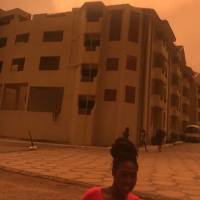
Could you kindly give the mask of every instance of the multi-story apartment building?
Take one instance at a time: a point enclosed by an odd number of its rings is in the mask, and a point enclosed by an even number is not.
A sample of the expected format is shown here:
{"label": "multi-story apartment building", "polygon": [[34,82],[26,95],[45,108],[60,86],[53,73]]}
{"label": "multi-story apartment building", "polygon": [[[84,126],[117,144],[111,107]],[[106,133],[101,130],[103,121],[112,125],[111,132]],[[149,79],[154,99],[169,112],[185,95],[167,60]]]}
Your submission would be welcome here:
{"label": "multi-story apartment building", "polygon": [[[182,96],[182,86],[188,89],[187,76],[182,73],[186,65],[183,48],[173,45],[176,39],[167,21],[161,20],[154,10],[133,7],[127,4],[121,5],[106,6],[100,2],[90,2],[69,12],[53,14],[38,14],[32,16],[28,13],[20,9],[9,10],[0,12],[0,83],[1,92],[0,131],[1,136],[21,138],[27,138],[30,130],[34,139],[45,140],[85,145],[110,145],[115,138],[119,136],[125,127],[130,127],[130,139],[138,144],[141,129],[147,129],[149,142],[157,129],[162,128],[170,134],[171,129],[179,131],[179,125],[174,125],[175,118],[182,123],[188,120],[187,116],[181,116],[182,110],[180,100],[176,100]],[[188,105],[188,99],[186,99],[185,88],[182,100],[182,105]],[[184,78],[182,84],[182,75]]]}
{"label": "multi-story apartment building", "polygon": [[183,75],[182,82],[182,95],[181,99],[182,113],[182,131],[183,131],[186,125],[190,123],[191,123],[193,109],[196,109],[196,107],[193,107],[192,104],[192,99],[193,99],[195,95],[192,91],[194,86],[193,87],[194,81],[194,76],[193,78],[194,73],[190,67],[186,66],[183,69],[182,77]]}
{"label": "multi-story apartment building", "polygon": [[172,48],[171,55],[171,62],[169,70],[169,82],[168,89],[169,87],[168,106],[168,129],[169,135],[173,132],[177,134],[180,134],[180,130],[182,130],[182,85],[183,75],[182,77],[183,68],[185,67],[186,63],[185,59],[184,50],[182,46],[175,46]]}
{"label": "multi-story apartment building", "polygon": [[191,100],[191,105],[190,110],[191,108],[190,117],[190,122],[196,124],[200,125],[200,75],[199,73],[195,73],[193,79],[190,84],[191,84],[191,97],[190,102]]}
{"label": "multi-story apartment building", "polygon": [[197,107],[196,111],[196,115],[195,113],[196,118],[193,120],[198,123],[199,126],[200,124],[200,74],[197,74],[195,78],[195,81],[196,85],[195,83],[196,88],[195,86],[196,101],[196,109]]}

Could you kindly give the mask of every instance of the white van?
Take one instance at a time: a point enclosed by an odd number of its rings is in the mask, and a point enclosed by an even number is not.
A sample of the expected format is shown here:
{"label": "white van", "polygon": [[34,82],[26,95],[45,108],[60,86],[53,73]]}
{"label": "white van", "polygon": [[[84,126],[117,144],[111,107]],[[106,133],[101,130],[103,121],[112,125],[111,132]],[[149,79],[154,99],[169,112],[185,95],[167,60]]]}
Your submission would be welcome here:
{"label": "white van", "polygon": [[198,125],[190,124],[192,125],[187,125],[184,131],[185,141],[192,142],[200,142],[200,126]]}

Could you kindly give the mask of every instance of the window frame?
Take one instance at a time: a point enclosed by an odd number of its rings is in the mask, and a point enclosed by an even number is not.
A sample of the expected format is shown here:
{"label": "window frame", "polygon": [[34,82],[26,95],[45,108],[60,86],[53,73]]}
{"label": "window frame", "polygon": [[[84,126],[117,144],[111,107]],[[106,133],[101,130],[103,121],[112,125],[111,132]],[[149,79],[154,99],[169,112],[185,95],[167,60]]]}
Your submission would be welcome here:
{"label": "window frame", "polygon": [[136,98],[136,87],[128,85],[126,85],[125,88],[125,94],[124,101],[127,103],[135,104]]}
{"label": "window frame", "polygon": [[[40,59],[39,66],[39,70],[42,71],[52,71],[59,70],[60,66],[61,56],[41,56]],[[45,64],[45,58],[46,60],[46,66],[41,66]],[[55,64],[55,66],[52,65]],[[51,61],[49,60],[52,59]],[[54,61],[52,60],[55,59]]]}
{"label": "window frame", "polygon": [[[43,36],[42,41],[46,43],[51,42],[62,42],[64,38],[64,30],[56,30],[52,31],[45,31],[43,32]],[[59,35],[56,35],[57,34]]]}

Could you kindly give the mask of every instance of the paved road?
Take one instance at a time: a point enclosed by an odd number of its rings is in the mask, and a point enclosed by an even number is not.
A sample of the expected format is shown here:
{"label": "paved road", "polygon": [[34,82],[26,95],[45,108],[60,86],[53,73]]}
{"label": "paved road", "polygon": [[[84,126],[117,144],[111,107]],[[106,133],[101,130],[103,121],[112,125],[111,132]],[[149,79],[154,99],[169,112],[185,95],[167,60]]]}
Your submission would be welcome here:
{"label": "paved road", "polygon": [[[74,183],[80,182],[86,184],[106,186],[111,184],[112,180],[111,171],[111,165],[112,161],[108,149],[102,148],[70,148],[72,147],[63,148],[44,146],[39,147],[36,151],[27,151],[26,145],[16,147],[20,149],[17,153],[15,145],[12,153],[9,149],[0,154],[0,168],[6,168],[12,170],[39,176],[45,176],[50,178],[54,177]],[[139,157],[139,168],[138,181],[135,190],[139,192],[151,194],[158,196],[165,196],[169,199],[170,197],[185,200],[200,200],[200,144],[179,144],[179,145],[163,148],[163,152],[158,153],[156,148],[150,148],[150,152],[141,151]]]}
{"label": "paved road", "polygon": [[[33,176],[25,175],[4,170],[0,170],[0,199],[3,200],[79,200],[82,195],[87,189],[88,188],[82,185],[81,185],[65,183],[54,181],[48,179],[35,177]],[[138,194],[141,198],[141,200],[170,200],[165,198],[142,193],[138,193]]]}
{"label": "paved road", "polygon": [[33,177],[4,171],[0,170],[0,199],[3,200],[78,200],[81,194],[85,191],[85,187],[82,187],[77,185],[65,184],[52,181],[46,179],[38,178]]}

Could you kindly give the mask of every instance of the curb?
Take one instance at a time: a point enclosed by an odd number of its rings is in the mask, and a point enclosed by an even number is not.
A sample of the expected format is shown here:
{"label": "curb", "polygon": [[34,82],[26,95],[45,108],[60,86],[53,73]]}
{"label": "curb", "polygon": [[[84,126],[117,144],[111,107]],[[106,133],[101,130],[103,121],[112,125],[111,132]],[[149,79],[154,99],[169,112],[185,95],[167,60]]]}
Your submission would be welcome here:
{"label": "curb", "polygon": [[[181,141],[178,141],[173,144],[171,143],[167,144],[163,144],[162,147],[163,148],[170,147],[178,145],[185,143]],[[157,145],[147,145],[147,149],[150,150],[157,150],[158,146],[157,148]],[[139,150],[139,152],[145,152],[145,151],[144,147],[140,147]]]}
{"label": "curb", "polygon": [[[38,145],[45,146],[50,146],[60,148],[68,148],[89,149],[90,149],[107,150],[111,148],[110,146],[105,147],[103,146],[90,146],[76,145],[60,143],[47,142],[33,141],[36,146]],[[26,140],[19,140],[15,139],[3,138],[0,137],[0,142],[5,142],[21,144],[28,144],[30,147],[30,141]]]}
{"label": "curb", "polygon": [[57,182],[65,184],[71,184],[83,187],[91,187],[94,185],[92,184],[79,181],[76,181],[60,177],[46,175],[38,173],[32,172],[30,171],[17,169],[9,167],[1,166],[0,165],[0,170],[8,172],[15,173],[28,176],[31,177],[35,177],[39,178],[46,179]]}
{"label": "curb", "polygon": [[[112,147],[110,146],[106,147],[100,146],[88,146],[78,145],[64,144],[56,143],[33,141],[36,145],[49,146],[60,148],[68,148],[85,149],[93,149],[104,150],[108,150]],[[22,144],[29,144],[30,142],[31,141],[21,140],[11,139],[5,138],[1,138],[0,136],[0,142],[6,142]],[[178,141],[173,144],[171,143],[167,144],[163,144],[162,147],[166,147],[173,146],[178,144],[182,144],[184,142],[180,141]],[[147,145],[148,149],[157,149],[157,145]],[[143,151],[144,149],[144,147],[139,147],[139,151]]]}
{"label": "curb", "polygon": [[[99,186],[101,185],[96,184],[92,184],[79,181],[70,180],[65,178],[53,176],[46,175],[38,173],[30,172],[31,171],[21,170],[17,169],[3,166],[0,166],[0,170],[8,172],[14,173],[31,177],[39,178],[48,180],[64,184],[72,184],[77,186],[82,187],[86,189],[92,187],[94,187],[94,185]],[[181,200],[176,198],[171,198],[158,195],[157,195],[150,193],[144,192],[134,191],[134,194],[138,196],[140,199],[141,200]]]}

